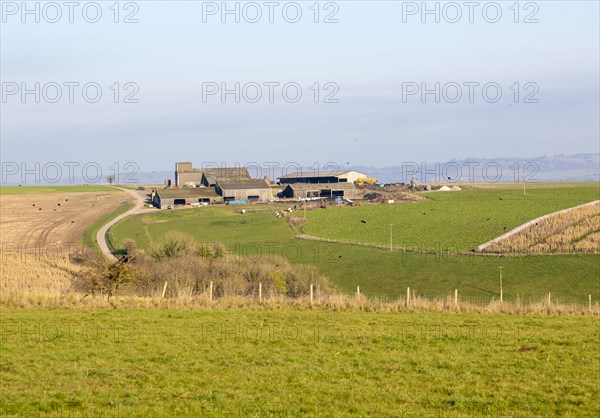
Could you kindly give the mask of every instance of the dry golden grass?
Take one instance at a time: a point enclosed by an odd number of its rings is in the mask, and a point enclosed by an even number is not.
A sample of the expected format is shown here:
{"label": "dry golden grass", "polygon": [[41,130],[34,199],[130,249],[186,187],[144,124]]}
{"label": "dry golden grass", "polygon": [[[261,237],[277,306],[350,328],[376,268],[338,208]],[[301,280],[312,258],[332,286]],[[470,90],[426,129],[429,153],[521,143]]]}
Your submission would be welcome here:
{"label": "dry golden grass", "polygon": [[569,212],[557,214],[541,220],[503,240],[493,243],[484,250],[485,252],[502,253],[573,253],[577,252],[586,253],[600,253],[600,203],[575,209]]}
{"label": "dry golden grass", "polygon": [[86,296],[73,292],[58,296],[42,295],[1,295],[0,306],[26,308],[34,307],[63,308],[161,309],[176,310],[181,309],[204,310],[241,310],[258,311],[262,310],[331,311],[396,312],[428,312],[494,314],[523,315],[583,315],[600,316],[600,305],[596,302],[592,304],[591,309],[586,305],[576,304],[549,304],[543,298],[538,302],[526,304],[496,301],[484,306],[460,302],[456,307],[449,299],[429,299],[421,298],[414,300],[408,308],[404,301],[386,302],[365,299],[361,300],[343,295],[333,295],[318,298],[312,305],[307,297],[295,299],[280,297],[270,297],[258,302],[257,298],[241,296],[226,297],[210,301],[208,296],[170,298],[122,296]]}
{"label": "dry golden grass", "polygon": [[210,300],[208,292],[193,296],[176,294],[171,297],[161,298],[159,289],[154,296],[114,295],[87,295],[74,291],[71,286],[71,281],[80,267],[65,259],[57,260],[45,260],[4,264],[6,276],[3,272],[2,289],[0,296],[0,307],[30,308],[35,307],[53,308],[166,309],[171,310],[182,309],[205,310],[299,310],[385,312],[428,312],[493,314],[498,313],[514,315],[600,315],[600,306],[596,300],[592,305],[549,303],[546,298],[530,303],[493,301],[486,305],[461,302],[455,304],[452,297],[433,299],[412,295],[409,307],[403,299],[390,302],[340,294],[320,294],[318,288],[312,304],[309,297],[292,298],[281,296],[264,297],[260,301],[256,295],[248,296],[226,296]]}
{"label": "dry golden grass", "polygon": [[12,253],[0,252],[1,262],[1,276],[0,287],[3,301],[7,296],[20,298],[32,296],[58,296],[66,294],[71,286],[72,281],[80,267],[69,260],[68,255],[58,255],[51,257],[34,253]]}
{"label": "dry golden grass", "polygon": [[362,296],[340,294],[317,285],[312,304],[309,296],[291,297],[271,294],[265,290],[261,301],[256,292],[242,296],[227,295],[210,299],[208,290],[200,293],[182,292],[175,276],[170,280],[167,297],[162,298],[162,281],[156,286],[147,286],[146,293],[134,292],[126,288],[109,296],[105,294],[88,294],[76,291],[73,284],[87,267],[75,263],[64,254],[51,257],[25,253],[1,253],[0,307],[87,308],[160,309],[233,310],[270,310],[274,309],[301,310],[388,312],[419,312],[524,314],[543,315],[600,315],[600,306],[596,300],[591,306],[584,304],[549,303],[546,298],[527,303],[521,301],[501,302],[494,300],[486,304],[472,303],[460,300],[456,305],[453,298],[428,298],[412,294],[409,306],[405,300],[386,301]]}

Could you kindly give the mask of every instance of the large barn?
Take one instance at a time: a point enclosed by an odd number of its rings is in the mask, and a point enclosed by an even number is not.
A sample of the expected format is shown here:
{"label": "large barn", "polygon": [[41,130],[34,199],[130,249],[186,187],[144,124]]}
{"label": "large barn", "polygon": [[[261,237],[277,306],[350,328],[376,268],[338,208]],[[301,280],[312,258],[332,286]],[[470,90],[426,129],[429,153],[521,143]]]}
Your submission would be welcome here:
{"label": "large barn", "polygon": [[193,168],[191,162],[176,162],[175,179],[175,183],[178,187],[182,187],[185,185],[199,185],[202,183],[203,171],[200,169]]}
{"label": "large barn", "polygon": [[194,187],[198,186],[215,187],[218,180],[232,182],[248,180],[252,180],[246,167],[208,167],[200,169],[193,167],[191,162],[176,162],[175,179],[175,184],[179,187],[189,186]]}
{"label": "large barn", "polygon": [[359,197],[359,190],[351,183],[339,182],[341,183],[300,183],[288,184],[281,194],[286,198],[300,199],[309,198],[334,198],[339,197],[351,199]]}
{"label": "large barn", "polygon": [[301,172],[295,172],[279,177],[280,184],[309,183],[354,183],[361,178],[367,178],[366,174],[352,170],[338,171],[312,171],[309,170]]}
{"label": "large barn", "polygon": [[265,179],[252,179],[246,167],[225,167],[194,169],[191,162],[177,162],[175,173],[175,188],[168,188],[154,191],[152,195],[152,201],[157,207],[162,208],[177,205],[187,205],[197,203],[218,203],[235,201],[264,202],[272,199],[273,193],[269,182]]}
{"label": "large barn", "polygon": [[186,188],[174,189],[170,188],[157,190],[153,191],[151,196],[153,204],[159,208],[163,209],[169,206],[182,205],[190,205],[193,203],[218,203],[223,201],[223,198],[216,193],[214,188],[199,187],[197,188]]}
{"label": "large barn", "polygon": [[246,167],[236,167],[234,168],[207,168],[203,170],[202,182],[203,186],[212,187],[217,186],[217,182],[240,182],[252,180]]}
{"label": "large barn", "polygon": [[217,180],[215,189],[218,194],[222,196],[225,202],[228,202],[234,200],[247,200],[251,202],[266,201],[272,198],[272,190],[266,180],[262,179],[253,179],[249,180],[225,181]]}

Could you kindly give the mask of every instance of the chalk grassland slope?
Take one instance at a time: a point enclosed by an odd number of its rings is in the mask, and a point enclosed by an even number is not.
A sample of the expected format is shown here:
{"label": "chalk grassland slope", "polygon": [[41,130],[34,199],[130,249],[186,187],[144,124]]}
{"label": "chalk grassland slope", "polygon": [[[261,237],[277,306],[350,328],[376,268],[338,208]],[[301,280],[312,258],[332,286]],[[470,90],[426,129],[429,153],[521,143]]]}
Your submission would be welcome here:
{"label": "chalk grassland slope", "polygon": [[393,241],[394,245],[400,247],[436,250],[467,251],[504,233],[515,227],[539,216],[598,199],[600,191],[598,187],[551,188],[541,188],[528,191],[524,196],[522,190],[472,190],[452,192],[434,192],[426,194],[426,201],[411,204],[375,205],[327,210],[313,211],[308,212],[308,223],[301,229],[307,234],[329,239],[385,245],[390,244],[390,224],[392,225]]}
{"label": "chalk grassland slope", "polygon": [[[2,233],[2,247],[3,251],[64,253],[70,251],[70,246],[79,244],[84,235],[85,230],[96,220],[105,214],[112,212],[122,205],[127,198],[122,192],[55,192],[39,194],[12,194],[0,195],[0,226]],[[70,187],[64,190],[72,190]]]}
{"label": "chalk grassland slope", "polygon": [[513,235],[507,238],[493,243],[483,250],[487,252],[503,253],[507,252],[518,253],[534,253],[575,252],[596,253],[600,252],[600,202],[596,204],[575,209],[566,213],[560,213],[538,221]]}
{"label": "chalk grassland slope", "polygon": [[[129,239],[135,240],[140,248],[145,249],[168,231],[175,230],[191,235],[200,243],[224,242],[230,252],[251,257],[261,254],[281,256],[294,263],[313,264],[343,292],[353,293],[358,285],[365,295],[389,298],[404,297],[408,285],[421,296],[446,298],[458,289],[462,300],[487,304],[491,299],[499,297],[498,267],[503,266],[504,282],[504,296],[507,301],[518,297],[537,300],[551,291],[557,301],[586,303],[590,293],[598,297],[597,278],[600,274],[600,255],[571,255],[526,257],[466,256],[458,257],[435,254],[408,253],[397,251],[391,252],[376,248],[345,244],[297,240],[285,219],[275,218],[274,209],[241,215],[238,208],[222,207],[204,207],[196,209],[157,212],[153,214],[131,216],[113,226],[109,231],[114,243],[122,243]],[[247,211],[255,210],[258,206],[248,206]],[[330,208],[321,211],[336,211]]]}
{"label": "chalk grassland slope", "polygon": [[278,310],[250,311],[134,310],[4,309],[2,320],[1,415],[6,416],[366,416],[597,416],[600,405],[597,382],[599,364],[597,318],[566,316],[538,317],[420,313],[331,312]]}
{"label": "chalk grassland slope", "polygon": [[96,185],[79,185],[75,186],[0,186],[0,195],[19,194],[34,194],[57,193],[69,193],[92,192],[115,192],[119,191],[111,187]]}

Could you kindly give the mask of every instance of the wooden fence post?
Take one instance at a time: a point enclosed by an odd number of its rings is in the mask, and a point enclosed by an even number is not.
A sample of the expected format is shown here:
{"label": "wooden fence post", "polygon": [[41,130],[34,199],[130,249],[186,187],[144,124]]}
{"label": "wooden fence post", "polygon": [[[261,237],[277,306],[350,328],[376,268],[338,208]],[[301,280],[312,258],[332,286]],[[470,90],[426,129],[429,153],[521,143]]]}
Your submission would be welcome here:
{"label": "wooden fence post", "polygon": [[458,291],[459,290],[455,289],[454,296],[454,305],[457,306],[458,306]]}
{"label": "wooden fence post", "polygon": [[262,302],[262,283],[259,283],[259,301]]}
{"label": "wooden fence post", "polygon": [[357,286],[357,295],[356,293],[357,297],[357,300],[361,299],[360,298],[360,288],[361,287]]}
{"label": "wooden fence post", "polygon": [[591,313],[592,311],[592,296],[590,293],[588,296],[589,305],[589,309]]}
{"label": "wooden fence post", "polygon": [[314,290],[313,284],[311,282],[310,287],[310,301],[311,305],[313,304]]}
{"label": "wooden fence post", "polygon": [[410,287],[407,287],[407,291],[406,302],[407,307],[410,306]]}
{"label": "wooden fence post", "polygon": [[548,305],[552,304],[551,303],[551,294],[549,291],[548,296]]}
{"label": "wooden fence post", "polygon": [[165,281],[162,293],[162,298],[165,298],[168,282],[166,281]]}
{"label": "wooden fence post", "polygon": [[212,302],[213,298],[213,281],[210,281],[209,286],[209,298]]}

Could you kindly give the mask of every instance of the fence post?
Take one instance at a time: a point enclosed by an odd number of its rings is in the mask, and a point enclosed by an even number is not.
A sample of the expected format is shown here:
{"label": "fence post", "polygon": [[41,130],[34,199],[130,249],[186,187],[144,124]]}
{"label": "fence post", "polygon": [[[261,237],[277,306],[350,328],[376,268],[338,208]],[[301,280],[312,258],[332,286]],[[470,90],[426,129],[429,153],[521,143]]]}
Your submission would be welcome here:
{"label": "fence post", "polygon": [[360,288],[361,287],[357,286],[357,300],[361,299],[360,298]]}
{"label": "fence post", "polygon": [[591,313],[592,311],[592,296],[590,293],[588,296],[589,305],[589,309]]}
{"label": "fence post", "polygon": [[262,283],[259,283],[259,300],[261,303],[262,299]]}
{"label": "fence post", "polygon": [[162,293],[162,298],[165,298],[167,287],[168,282],[166,281],[165,281]]}
{"label": "fence post", "polygon": [[410,287],[407,287],[406,302],[407,307],[410,306]]}
{"label": "fence post", "polygon": [[458,306],[458,291],[459,290],[455,289],[454,296],[454,305],[457,306]]}
{"label": "fence post", "polygon": [[551,294],[549,291],[548,296],[548,305],[552,304],[551,303]]}
{"label": "fence post", "polygon": [[212,302],[213,299],[213,281],[210,281],[209,286],[209,297]]}
{"label": "fence post", "polygon": [[310,301],[311,305],[313,304],[314,290],[313,284],[311,282],[310,287]]}

